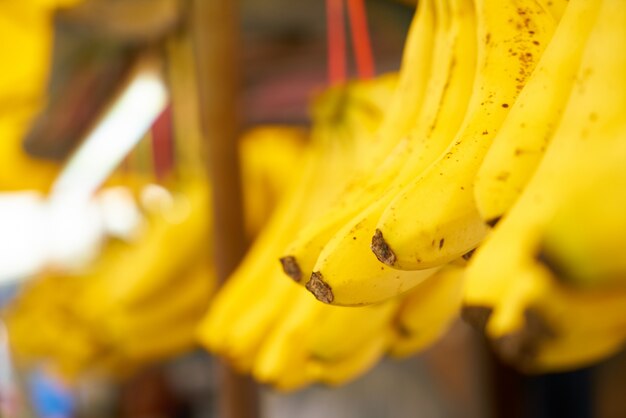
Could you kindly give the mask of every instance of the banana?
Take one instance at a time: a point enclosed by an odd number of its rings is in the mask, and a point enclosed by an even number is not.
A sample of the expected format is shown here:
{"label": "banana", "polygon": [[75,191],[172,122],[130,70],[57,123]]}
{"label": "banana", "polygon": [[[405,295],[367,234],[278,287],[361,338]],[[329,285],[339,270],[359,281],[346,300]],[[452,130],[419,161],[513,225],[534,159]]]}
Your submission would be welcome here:
{"label": "banana", "polygon": [[[219,293],[198,330],[198,337],[201,343],[211,351],[222,354],[242,371],[248,371],[265,337],[282,320],[281,315],[290,310],[296,294],[302,290],[293,283],[284,279],[279,264],[276,260],[283,250],[292,232],[326,209],[337,200],[345,185],[342,179],[348,179],[355,169],[356,150],[368,148],[367,144],[374,140],[374,131],[379,122],[377,115],[396,85],[392,75],[371,82],[350,84],[329,90],[317,100],[313,108],[314,122],[312,133],[312,143],[308,151],[307,161],[292,186],[292,190],[283,200],[237,270]],[[273,300],[268,307],[267,300]]]}
{"label": "banana", "polygon": [[252,373],[257,380],[271,384],[283,390],[292,390],[311,382],[319,382],[331,384],[340,384],[353,379],[370,368],[385,352],[391,334],[388,326],[400,300],[392,300],[381,304],[355,308],[336,307],[323,304],[313,298],[302,288],[294,287],[297,293],[289,314],[272,330],[263,343],[256,357]]}
{"label": "banana", "polygon": [[351,381],[367,371],[388,351],[397,356],[406,356],[424,348],[434,342],[447,328],[457,314],[461,303],[463,262],[456,262],[448,266],[407,293],[379,304],[350,308],[332,306],[320,303],[298,287],[289,313],[267,336],[257,354],[252,371],[253,376],[259,381],[284,391],[295,390],[313,382],[338,385]]}
{"label": "banana", "polygon": [[173,357],[189,351],[195,346],[195,329],[197,324],[192,320],[184,321],[179,322],[175,327],[168,328],[166,337],[161,333],[145,335],[138,338],[124,340],[122,345],[116,348],[124,360],[138,368],[147,364]]}
{"label": "banana", "polygon": [[26,362],[43,359],[55,361],[63,372],[71,376],[75,376],[99,355],[101,345],[100,341],[88,332],[88,328],[74,314],[68,307],[68,301],[76,295],[79,282],[69,280],[65,277],[50,277],[44,280],[28,283],[18,297],[2,313],[2,318],[8,329],[12,351],[17,361]]}
{"label": "banana", "polygon": [[[490,313],[484,316],[487,335],[497,341],[508,341],[535,339],[534,343],[516,344],[524,349],[512,350],[518,355],[523,352],[525,365],[542,369],[571,367],[606,354],[623,340],[623,321],[619,306],[623,306],[622,292],[608,292],[600,289],[587,293],[578,289],[568,289],[552,278],[538,258],[545,229],[557,212],[559,205],[578,190],[596,186],[593,173],[616,173],[623,168],[626,157],[626,129],[623,110],[626,106],[626,80],[622,77],[626,67],[626,50],[616,40],[626,37],[626,4],[609,0],[602,2],[584,51],[571,94],[560,123],[535,173],[516,203],[473,257],[467,269],[464,301],[467,311]],[[601,338],[597,343],[586,341],[584,335]],[[584,342],[584,347],[568,345],[567,341]],[[529,338],[537,334],[536,329],[540,330],[541,338]],[[560,350],[564,353],[562,361],[558,360]],[[587,17],[594,20],[593,13]]]}
{"label": "banana", "polygon": [[306,132],[303,128],[292,126],[270,125],[252,128],[241,137],[239,143],[239,156],[241,171],[242,196],[244,208],[254,206],[255,210],[246,212],[245,223],[246,236],[252,237],[260,230],[267,221],[280,196],[284,193],[284,189],[288,187],[293,173],[298,170],[298,165],[301,160],[305,145]]}
{"label": "banana", "polygon": [[575,191],[560,203],[556,213],[548,223],[541,239],[540,259],[565,282],[580,289],[615,288],[623,287],[626,282],[626,262],[621,255],[621,250],[626,244],[626,220],[623,215],[626,211],[626,177],[620,165],[610,170],[604,165],[596,168],[594,173],[588,173],[593,179],[592,184]]}
{"label": "banana", "polygon": [[555,20],[555,21],[559,22],[564,14],[565,11],[568,6],[570,0],[542,0],[542,4],[546,10],[548,10]]}
{"label": "banana", "polygon": [[258,381],[270,384],[284,391],[294,390],[313,382],[312,376],[307,374],[305,365],[308,357],[307,343],[309,330],[315,327],[315,320],[316,304],[321,304],[306,294],[302,289],[294,286],[293,301],[287,315],[277,321],[277,323],[264,339],[253,361],[251,372]]}
{"label": "banana", "polygon": [[[51,359],[65,374],[76,376],[88,370],[123,377],[145,365],[193,347],[196,326],[207,307],[216,285],[208,237],[211,229],[206,214],[210,212],[209,186],[197,176],[200,172],[184,171],[182,184],[174,183],[175,192],[172,206],[151,208],[145,230],[132,245],[119,241],[110,241],[95,264],[76,276],[66,275],[33,279],[5,314],[19,359]],[[271,128],[278,135],[291,135],[283,140],[262,141],[241,151],[244,164],[249,164],[253,157],[246,157],[251,151],[266,154],[272,151],[272,143],[281,141],[291,143],[294,133],[288,128]],[[247,170],[252,175],[266,179],[269,187],[280,190],[280,184],[272,184],[279,176],[263,172],[274,169],[270,164]],[[266,203],[248,199],[245,210],[246,216],[266,207]],[[180,328],[181,322],[187,328],[169,342],[160,340],[171,338],[165,330]],[[182,247],[194,246],[193,251],[180,254],[172,249],[173,242]],[[32,333],[33,325],[46,324],[40,332]],[[245,186],[258,184],[256,180]],[[295,168],[296,160],[290,163]]]}
{"label": "banana", "polygon": [[[301,228],[286,250],[283,259],[285,273],[296,281],[301,282],[304,274],[308,280],[321,250],[339,226],[348,220],[358,202],[363,200],[369,189],[362,187],[363,178],[368,169],[375,170],[376,174],[385,174],[385,179],[381,179],[379,175],[368,175],[377,184],[385,184],[386,179],[391,178],[388,173],[393,173],[392,169],[396,160],[403,157],[407,148],[407,133],[411,129],[420,110],[422,101],[426,93],[428,76],[430,72],[432,55],[435,51],[434,44],[435,29],[443,25],[435,14],[433,0],[426,0],[421,2],[411,25],[403,55],[397,88],[386,112],[376,135],[379,145],[370,147],[372,151],[367,155],[372,155],[363,171],[355,174],[353,179],[347,183],[341,200],[326,212],[318,215],[316,219]],[[366,161],[359,157],[358,161]]]}
{"label": "banana", "polygon": [[0,56],[1,63],[5,69],[0,76],[0,92],[2,92],[2,113],[21,105],[30,104],[38,105],[42,101],[50,63],[53,35],[52,9],[35,7],[32,3],[22,2],[18,3],[3,3],[0,7],[0,39],[4,40],[5,45]]}
{"label": "banana", "polygon": [[602,289],[593,289],[581,291],[560,283],[547,269],[540,265],[533,265],[514,277],[514,287],[491,319],[488,328],[494,347],[504,360],[510,362],[527,372],[533,373],[563,371],[588,365],[614,353],[622,347],[626,341],[626,322],[623,316],[623,307],[626,302],[626,292]]}
{"label": "banana", "polygon": [[313,274],[306,285],[320,300],[339,305],[359,305],[379,302],[406,291],[434,273],[437,269],[405,272],[393,269],[381,263],[371,254],[370,241],[380,215],[404,183],[424,169],[446,149],[462,121],[471,90],[475,63],[475,28],[471,1],[464,1],[438,2],[439,15],[449,18],[440,20],[451,23],[441,29],[431,77],[427,96],[420,115],[411,133],[410,147],[396,163],[398,172],[390,169],[388,174],[396,178],[376,187],[369,185],[370,200],[364,205],[354,205],[351,209],[355,214],[347,218],[324,246],[313,269]]}
{"label": "banana", "polygon": [[[256,292],[265,292],[268,286],[274,285],[275,279],[266,284],[266,278],[273,278],[272,265],[268,263],[268,259],[274,260],[274,255],[284,244],[283,239],[299,221],[300,209],[305,202],[306,186],[312,184],[314,177],[314,169],[317,162],[315,153],[309,148],[305,163],[299,175],[295,177],[290,191],[284,196],[267,224],[255,241],[244,259],[219,292],[213,301],[208,312],[198,328],[197,335],[201,344],[211,351],[221,353],[229,350],[226,341],[230,334],[230,328],[232,323],[248,305],[242,302],[253,295],[255,298],[249,302],[261,301],[256,299]],[[257,330],[262,328],[257,320]]]}
{"label": "banana", "polygon": [[536,65],[554,30],[555,24],[551,16],[536,1],[505,1],[486,0],[477,2],[478,37],[479,41],[478,70],[468,111],[462,127],[445,153],[422,174],[418,176],[398,194],[380,217],[373,241],[373,249],[379,259],[394,268],[412,270],[439,266],[461,256],[477,246],[487,233],[487,228],[480,217],[473,199],[473,182],[481,163],[502,123]]}
{"label": "banana", "polygon": [[391,355],[397,357],[405,357],[413,354],[431,345],[442,336],[457,317],[462,305],[464,268],[458,264],[452,263],[443,268],[434,275],[418,285],[408,292],[396,314],[392,323],[392,327],[395,336],[389,349]]}
{"label": "banana", "polygon": [[307,366],[309,373],[313,376],[315,380],[331,386],[336,386],[344,384],[355,379],[371,369],[380,359],[384,354],[388,346],[390,337],[388,332],[382,331],[374,335],[369,339],[349,356],[335,361],[324,361],[317,360],[310,362]]}
{"label": "banana", "polygon": [[477,174],[474,186],[475,202],[482,217],[489,225],[494,225],[509,209],[522,191],[534,172],[558,123],[572,88],[583,51],[601,2],[572,0],[566,11],[535,70],[516,101],[495,138]]}
{"label": "banana", "polygon": [[189,184],[175,200],[174,207],[153,221],[138,242],[112,252],[98,273],[100,279],[87,289],[78,302],[78,309],[87,318],[98,318],[106,315],[107,310],[118,305],[132,306],[157,297],[172,286],[172,279],[184,272],[190,262],[210,252],[208,236],[210,230],[208,213],[210,209],[210,192],[208,186],[201,180],[196,180],[194,184]]}
{"label": "banana", "polygon": [[0,64],[4,69],[0,75],[0,152],[0,191],[10,191],[28,189],[34,189],[44,192],[48,190],[60,169],[60,164],[37,160],[26,155],[22,147],[22,140],[29,127],[29,123],[44,100],[46,78],[49,72],[53,33],[52,10],[29,1],[18,3],[3,3],[0,7],[0,37],[4,45],[0,54]]}
{"label": "banana", "polygon": [[[108,340],[114,345],[123,344],[125,340],[141,339],[145,336],[162,335],[164,329],[174,328],[184,320],[196,324],[208,305],[216,283],[213,265],[201,259],[193,265],[189,271],[177,278],[176,285],[170,289],[158,298],[142,302],[142,304],[130,307],[119,305],[110,311],[106,317],[100,318],[96,325],[100,328],[100,332],[107,336]],[[162,296],[168,294],[167,298]]]}

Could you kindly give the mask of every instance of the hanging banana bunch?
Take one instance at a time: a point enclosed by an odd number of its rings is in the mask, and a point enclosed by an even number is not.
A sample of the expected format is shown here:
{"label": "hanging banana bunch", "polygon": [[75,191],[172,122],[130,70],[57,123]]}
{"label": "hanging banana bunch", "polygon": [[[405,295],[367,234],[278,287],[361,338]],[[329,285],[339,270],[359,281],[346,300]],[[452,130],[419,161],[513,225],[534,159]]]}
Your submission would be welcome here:
{"label": "hanging banana bunch", "polygon": [[[370,164],[346,183],[340,198],[295,231],[281,258],[284,272],[326,304],[356,306],[416,298],[411,293],[456,282],[463,291],[466,316],[480,324],[503,357],[532,372],[569,368],[594,361],[617,350],[625,341],[621,287],[624,271],[616,251],[624,231],[621,221],[609,221],[621,213],[624,190],[617,167],[623,167],[624,103],[626,90],[619,76],[625,57],[617,40],[623,38],[624,9],[619,1],[447,1],[421,1],[407,43],[399,84],[411,73],[413,89],[398,87],[376,133],[380,140]],[[467,273],[453,273],[462,256],[470,260]],[[399,111],[393,105],[407,104],[412,96],[410,108]],[[425,310],[434,320],[442,309]],[[582,221],[591,228],[575,227]],[[595,335],[594,343],[583,344]]]}
{"label": "hanging banana bunch", "polygon": [[[385,104],[396,88],[395,75],[387,75],[372,81],[356,82],[332,88],[317,98],[313,106],[313,123],[310,142],[304,164],[296,171],[291,186],[241,264],[216,296],[198,330],[199,341],[210,351],[225,357],[240,371],[252,373],[256,379],[288,391],[314,382],[342,383],[367,370],[385,351],[392,335],[388,326],[396,306],[396,300],[379,306],[350,309],[328,306],[319,302],[303,289],[284,277],[277,261],[293,232],[338,201],[356,172],[363,170],[364,159],[377,144],[376,130],[381,120]],[[336,338],[343,332],[341,342]]]}
{"label": "hanging banana bunch", "polygon": [[[479,198],[483,202],[482,213],[486,221],[500,220],[468,266],[465,294],[465,315],[479,321],[503,357],[530,371],[560,370],[584,365],[613,353],[626,341],[624,285],[617,236],[624,236],[623,214],[624,198],[623,168],[626,161],[626,86],[623,75],[626,65],[626,55],[621,40],[625,37],[626,6],[623,2],[606,0],[598,2],[570,1],[545,56],[544,73],[536,75],[538,80],[551,76],[542,82],[533,101],[525,107],[553,113],[549,130],[531,143],[514,139],[521,152],[506,153],[512,181],[504,180],[500,187],[502,200],[488,199],[488,190],[494,186],[491,177],[497,164],[493,159],[484,168]],[[527,143],[531,152],[540,152],[540,157],[525,157]]]}
{"label": "hanging banana bunch", "polygon": [[[3,315],[10,333],[12,345],[19,360],[48,360],[67,376],[96,371],[126,377],[143,366],[189,350],[195,345],[195,326],[204,313],[215,290],[215,274],[211,257],[210,189],[205,180],[197,178],[178,186],[172,200],[146,208],[147,218],[138,239],[133,242],[111,241],[94,264],[81,274],[51,275],[34,279],[27,284]],[[241,156],[245,185],[255,188],[262,184],[277,195],[284,185],[286,177],[275,170],[296,169],[303,144],[303,132],[299,128],[272,126],[253,129],[242,138]],[[253,227],[267,217],[275,202],[266,196],[257,202],[257,190],[243,190],[247,197],[245,214]]]}

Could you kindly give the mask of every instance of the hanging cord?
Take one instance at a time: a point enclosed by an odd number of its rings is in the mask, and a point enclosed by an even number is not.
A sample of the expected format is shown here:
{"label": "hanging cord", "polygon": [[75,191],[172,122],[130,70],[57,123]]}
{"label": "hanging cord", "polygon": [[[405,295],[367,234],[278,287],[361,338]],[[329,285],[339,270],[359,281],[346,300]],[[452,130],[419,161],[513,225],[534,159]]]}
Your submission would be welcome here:
{"label": "hanging cord", "polygon": [[345,82],[347,74],[346,61],[346,47],[343,0],[326,0],[327,35],[328,57],[328,77],[330,85],[339,84]]}
{"label": "hanging cord", "polygon": [[[328,78],[331,85],[339,84],[345,82],[347,77],[346,42],[344,8],[344,0],[326,0],[328,56]],[[355,56],[357,76],[361,79],[369,79],[375,76],[375,69],[368,27],[367,15],[364,0],[347,0],[348,16],[350,24],[352,43]]]}
{"label": "hanging cord", "polygon": [[348,14],[350,23],[352,40],[356,63],[357,74],[360,79],[369,79],[374,77],[375,73],[375,69],[368,27],[368,22],[364,0],[347,0],[348,6]]}
{"label": "hanging cord", "polygon": [[152,126],[151,131],[153,158],[153,165],[156,177],[158,181],[163,181],[166,176],[170,173],[174,166],[173,155],[173,141],[171,105],[168,105]]}

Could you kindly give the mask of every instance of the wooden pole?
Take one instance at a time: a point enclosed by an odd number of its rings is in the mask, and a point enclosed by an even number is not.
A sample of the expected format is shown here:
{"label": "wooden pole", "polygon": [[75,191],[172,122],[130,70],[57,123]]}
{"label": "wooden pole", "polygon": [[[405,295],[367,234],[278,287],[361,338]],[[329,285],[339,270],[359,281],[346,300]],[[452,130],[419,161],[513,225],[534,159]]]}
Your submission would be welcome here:
{"label": "wooden pole", "polygon": [[[237,8],[234,0],[190,0],[192,33],[196,62],[200,107],[200,118],[204,136],[206,159],[213,187],[214,222],[215,232],[215,256],[218,279],[223,282],[236,267],[244,254],[246,245],[244,233],[237,152],[237,142],[239,131],[239,92],[238,29]],[[248,378],[237,374],[224,363],[218,363],[219,388],[220,392],[218,409],[220,418],[254,418],[258,416],[258,395],[254,383]]]}

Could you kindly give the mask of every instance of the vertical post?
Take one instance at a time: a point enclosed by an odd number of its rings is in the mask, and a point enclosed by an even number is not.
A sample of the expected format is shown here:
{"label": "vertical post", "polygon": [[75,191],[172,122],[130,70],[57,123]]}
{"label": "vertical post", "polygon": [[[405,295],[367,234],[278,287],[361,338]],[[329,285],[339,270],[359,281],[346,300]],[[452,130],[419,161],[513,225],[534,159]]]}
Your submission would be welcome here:
{"label": "vertical post", "polygon": [[[238,35],[237,8],[234,0],[190,0],[192,33],[196,63],[200,107],[200,118],[204,139],[207,164],[213,187],[213,195],[215,239],[215,256],[218,279],[223,282],[237,266],[245,251],[245,244],[238,165],[237,146],[239,119],[238,105],[239,89]],[[256,418],[258,414],[256,387],[250,379],[236,373],[223,363],[218,363],[218,373],[220,394],[218,409],[220,418]]]}

